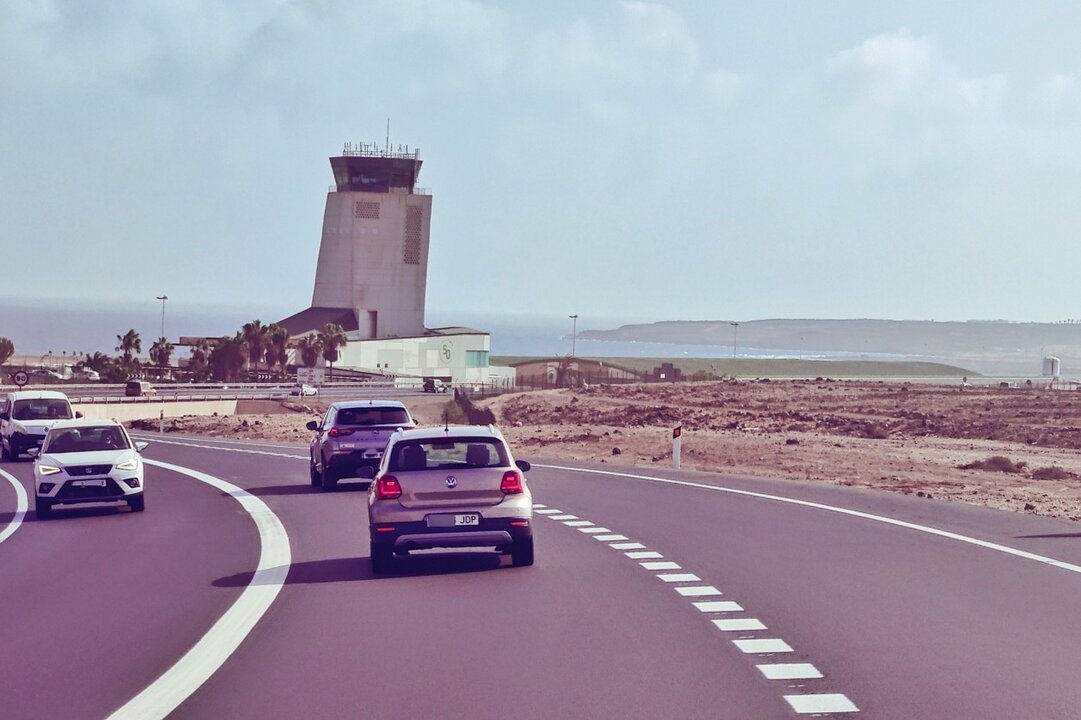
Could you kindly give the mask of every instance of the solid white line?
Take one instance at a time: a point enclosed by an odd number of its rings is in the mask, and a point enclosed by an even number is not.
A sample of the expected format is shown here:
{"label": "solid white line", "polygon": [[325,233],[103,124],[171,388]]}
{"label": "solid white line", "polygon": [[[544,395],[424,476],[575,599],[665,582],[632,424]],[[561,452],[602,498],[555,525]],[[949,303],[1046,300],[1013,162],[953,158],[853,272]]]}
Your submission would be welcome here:
{"label": "solid white line", "polygon": [[776,680],[813,679],[823,678],[822,673],[810,663],[778,663],[776,664],[761,664],[756,666],[767,679]]}
{"label": "solid white line", "polygon": [[655,576],[665,582],[671,583],[682,582],[700,582],[701,578],[696,575],[689,573],[675,573],[671,574],[660,574]]}
{"label": "solid white line", "polygon": [[793,650],[786,642],[781,639],[772,638],[770,639],[737,639],[732,641],[742,652],[750,654],[756,654],[779,653],[792,652]]}
{"label": "solid white line", "polygon": [[858,708],[843,694],[814,694],[812,695],[787,695],[783,697],[790,705],[796,713],[804,714],[823,713],[837,713],[858,712]]}
{"label": "solid white line", "polygon": [[692,603],[700,612],[740,612],[744,610],[738,603],[731,601],[705,601]]}
{"label": "solid white line", "polygon": [[551,508],[546,508],[544,509],[540,509],[534,510],[535,514],[546,515],[551,515],[562,514],[562,510]]}
{"label": "solid white line", "polygon": [[189,441],[194,442],[217,443],[229,443],[254,447],[293,449],[302,452],[306,446],[299,444],[264,442],[252,440],[224,439],[196,436],[186,436],[173,433],[164,434],[151,431],[138,431],[130,433],[131,438],[145,439],[149,442],[159,441],[164,443],[173,441],[164,440],[165,437],[177,437],[181,439],[188,437]]}
{"label": "solid white line", "polygon": [[679,587],[675,588],[678,593],[685,597],[694,597],[719,596],[723,593],[713,586],[694,586],[692,587]]}
{"label": "solid white line", "polygon": [[634,542],[618,542],[610,544],[611,548],[619,550],[628,550],[643,549],[646,547],[642,543]]}
{"label": "solid white line", "polygon": [[603,533],[609,533],[612,531],[607,528],[603,527],[585,527],[583,528],[579,528],[580,532],[588,534]]}
{"label": "solid white line", "polygon": [[157,436],[147,436],[151,439],[147,441],[155,444],[172,445],[202,449],[208,449],[225,452],[234,452],[285,458],[296,459],[310,460],[309,455],[300,455],[249,449],[245,448],[239,448],[202,444],[191,442],[183,442],[159,439]]}
{"label": "solid white line", "polygon": [[633,551],[624,553],[628,558],[638,560],[664,558],[661,553],[654,551]]}
{"label": "solid white line", "polygon": [[233,497],[251,517],[257,528],[261,544],[259,561],[252,579],[236,601],[189,651],[150,685],[110,716],[110,720],[141,720],[165,718],[202,685],[224,663],[243,641],[275,600],[287,576],[291,562],[289,538],[280,520],[262,500],[234,484],[194,470],[158,461],[143,460],[148,464],[188,476],[219,489]]}
{"label": "solid white line", "polygon": [[763,630],[768,628],[759,620],[755,618],[745,618],[743,619],[716,619],[711,622],[720,630],[727,632]]}
{"label": "solid white line", "polygon": [[681,566],[677,563],[669,561],[661,561],[659,562],[643,562],[639,564],[645,569],[653,571],[664,570],[676,570],[681,569]]}
{"label": "solid white line", "polygon": [[564,524],[570,527],[583,527],[592,526],[595,524],[593,522],[586,520],[569,520],[564,522]]}
{"label": "solid white line", "polygon": [[571,514],[562,514],[558,515],[549,515],[549,518],[553,520],[563,521],[570,520],[574,520],[578,519],[578,516]]}
{"label": "solid white line", "polygon": [[12,536],[22,523],[28,508],[28,497],[25,489],[19,480],[12,475],[0,469],[0,475],[7,479],[13,486],[16,496],[16,510],[13,517],[0,533],[0,543]]}
{"label": "solid white line", "polygon": [[999,544],[927,526],[878,515],[825,504],[721,486],[636,474],[552,465],[543,465],[537,464],[536,467],[574,472],[627,478],[702,489],[773,501],[832,512],[882,523],[912,530],[943,538],[976,546],[1044,564],[1071,572],[1081,574],[1081,566]]}
{"label": "solid white line", "polygon": [[[605,534],[603,535],[594,535],[593,539],[603,542],[608,542],[620,540],[628,540],[627,536],[619,534]],[[606,528],[604,530],[610,533]],[[581,531],[586,532],[586,529]]]}

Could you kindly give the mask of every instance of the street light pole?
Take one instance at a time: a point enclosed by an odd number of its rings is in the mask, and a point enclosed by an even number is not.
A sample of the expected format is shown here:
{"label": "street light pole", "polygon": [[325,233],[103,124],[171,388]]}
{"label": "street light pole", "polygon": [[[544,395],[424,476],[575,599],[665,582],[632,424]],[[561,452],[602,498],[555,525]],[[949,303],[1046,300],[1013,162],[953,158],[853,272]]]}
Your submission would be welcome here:
{"label": "street light pole", "polygon": [[575,358],[576,340],[576,322],[579,314],[573,314],[568,316],[573,321],[572,328],[572,351],[571,356]]}
{"label": "street light pole", "polygon": [[734,360],[737,357],[738,339],[738,330],[739,322],[731,322],[729,323],[733,328],[733,352],[732,356]]}
{"label": "street light pole", "polygon": [[165,313],[165,302],[168,298],[168,296],[164,294],[161,296],[156,296],[156,299],[162,301],[161,331],[160,337],[163,338],[165,337],[164,329]]}

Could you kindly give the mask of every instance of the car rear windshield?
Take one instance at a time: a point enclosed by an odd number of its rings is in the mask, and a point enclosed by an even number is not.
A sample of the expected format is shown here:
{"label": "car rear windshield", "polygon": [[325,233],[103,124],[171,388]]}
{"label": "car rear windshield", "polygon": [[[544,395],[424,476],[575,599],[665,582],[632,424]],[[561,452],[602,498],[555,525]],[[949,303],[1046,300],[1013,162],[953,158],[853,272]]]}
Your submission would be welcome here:
{"label": "car rear windshield", "polygon": [[408,414],[404,408],[384,407],[360,407],[358,408],[345,408],[339,409],[335,420],[335,425],[342,426],[362,426],[385,425],[401,426],[411,424]]}
{"label": "car rear windshield", "polygon": [[389,463],[389,470],[393,472],[403,472],[436,469],[450,469],[496,467],[505,467],[509,465],[509,459],[506,447],[502,442],[488,438],[452,438],[454,439],[405,442],[395,444]]}
{"label": "car rear windshield", "polygon": [[12,419],[19,420],[73,419],[73,415],[70,406],[67,401],[60,399],[23,399],[25,400],[15,400],[12,413]]}
{"label": "car rear windshield", "polygon": [[119,449],[127,449],[131,447],[126,435],[117,426],[105,425],[51,430],[46,439],[42,452],[57,454],[62,453],[99,451]]}

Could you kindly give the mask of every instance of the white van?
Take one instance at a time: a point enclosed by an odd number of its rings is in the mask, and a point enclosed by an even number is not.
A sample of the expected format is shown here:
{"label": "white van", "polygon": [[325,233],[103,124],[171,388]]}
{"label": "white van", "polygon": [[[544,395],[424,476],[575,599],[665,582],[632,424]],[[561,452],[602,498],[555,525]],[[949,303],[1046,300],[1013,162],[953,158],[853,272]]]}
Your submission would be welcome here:
{"label": "white van", "polygon": [[16,460],[31,448],[40,448],[47,432],[55,422],[81,417],[81,413],[75,413],[65,393],[54,391],[17,391],[9,393],[0,406],[0,458]]}

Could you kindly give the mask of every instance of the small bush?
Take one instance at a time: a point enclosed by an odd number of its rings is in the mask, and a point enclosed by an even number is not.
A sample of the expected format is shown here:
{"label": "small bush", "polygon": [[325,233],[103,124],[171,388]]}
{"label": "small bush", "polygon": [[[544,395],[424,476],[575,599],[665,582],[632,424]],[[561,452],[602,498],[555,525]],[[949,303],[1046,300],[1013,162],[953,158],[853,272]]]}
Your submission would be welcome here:
{"label": "small bush", "polygon": [[1077,478],[1077,474],[1064,469],[1055,465],[1036,469],[1032,472],[1031,477],[1038,480],[1063,480]]}
{"label": "small bush", "polygon": [[984,460],[975,461],[958,466],[959,469],[974,470],[984,470],[1009,473],[1021,473],[1026,463],[1024,462],[1015,463],[1007,457],[1003,456],[992,456]]}

